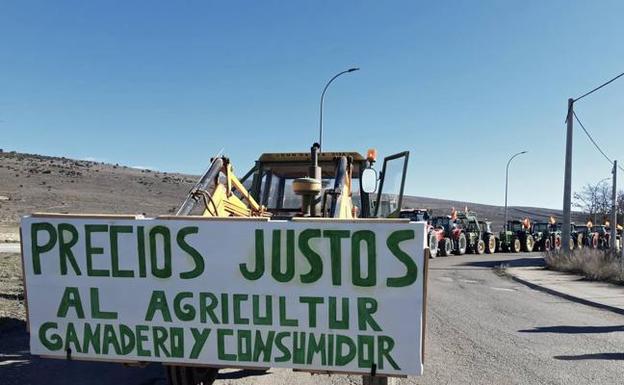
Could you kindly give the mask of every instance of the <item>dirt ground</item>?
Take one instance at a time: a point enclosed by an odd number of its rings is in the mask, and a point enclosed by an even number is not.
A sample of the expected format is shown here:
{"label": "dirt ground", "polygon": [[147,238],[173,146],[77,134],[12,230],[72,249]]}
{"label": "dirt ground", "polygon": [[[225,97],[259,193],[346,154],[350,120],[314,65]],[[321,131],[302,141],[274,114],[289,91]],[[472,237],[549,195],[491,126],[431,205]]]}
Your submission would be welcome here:
{"label": "dirt ground", "polygon": [[18,225],[10,223],[6,225],[0,225],[0,242],[19,242],[19,234]]}
{"label": "dirt ground", "polygon": [[0,334],[5,323],[14,323],[17,321],[25,321],[26,315],[24,297],[24,289],[22,279],[21,258],[19,254],[15,253],[0,253]]}

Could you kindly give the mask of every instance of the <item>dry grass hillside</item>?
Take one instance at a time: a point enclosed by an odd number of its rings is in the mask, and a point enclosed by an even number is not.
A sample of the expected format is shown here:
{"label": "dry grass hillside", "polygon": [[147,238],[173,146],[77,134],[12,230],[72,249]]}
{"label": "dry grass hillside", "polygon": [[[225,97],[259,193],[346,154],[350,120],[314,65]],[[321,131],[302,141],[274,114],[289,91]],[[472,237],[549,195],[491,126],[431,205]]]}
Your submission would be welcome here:
{"label": "dry grass hillside", "polygon": [[[0,241],[18,241],[17,229],[20,217],[33,212],[89,213],[118,213],[155,215],[172,213],[181,202],[197,177],[187,175],[132,168],[125,166],[71,159],[10,152],[2,152],[0,156]],[[483,217],[493,221],[496,229],[503,222],[503,207],[472,203],[459,200],[455,201],[410,196],[405,198],[404,207],[432,208],[434,215],[444,215],[449,213],[452,207],[462,209],[467,206]],[[510,218],[522,218],[528,216],[535,219],[546,219],[551,215],[561,218],[560,211],[537,208],[512,207],[508,210]],[[577,215],[576,220],[583,221],[582,215]]]}
{"label": "dry grass hillside", "polygon": [[17,240],[17,227],[21,216],[34,212],[91,213],[117,213],[157,215],[171,213],[180,203],[194,182],[196,177],[185,175],[130,168],[125,166],[62,158],[9,152],[0,153],[0,240],[7,239]]}

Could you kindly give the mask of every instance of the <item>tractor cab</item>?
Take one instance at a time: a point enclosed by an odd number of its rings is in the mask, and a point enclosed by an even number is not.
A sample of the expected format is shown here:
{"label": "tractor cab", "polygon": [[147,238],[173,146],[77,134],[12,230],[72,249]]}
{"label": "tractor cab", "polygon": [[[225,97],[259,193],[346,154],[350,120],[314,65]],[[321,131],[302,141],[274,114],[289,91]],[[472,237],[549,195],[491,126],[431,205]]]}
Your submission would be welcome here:
{"label": "tractor cab", "polygon": [[470,222],[469,220],[465,226],[466,231],[480,233],[482,230],[479,223],[475,220],[471,220]]}
{"label": "tractor cab", "polygon": [[467,232],[479,233],[480,234],[482,230],[480,226],[479,222],[474,214],[466,214],[461,212],[457,213],[457,217],[456,222],[459,226]]}
{"label": "tractor cab", "polygon": [[446,234],[451,234],[452,230],[456,228],[456,224],[453,219],[449,216],[439,216],[433,218],[431,223],[434,228],[439,228],[444,230]]}
{"label": "tractor cab", "polygon": [[604,236],[610,233],[608,231],[606,226],[604,225],[594,225],[592,228],[592,232],[595,233],[599,234],[600,236]]}
{"label": "tractor cab", "polygon": [[525,228],[522,222],[517,220],[510,220],[512,221],[508,221],[507,226],[508,231],[511,231],[515,233],[523,231],[525,231]]}
{"label": "tractor cab", "polygon": [[306,190],[313,184],[315,189],[308,192],[310,212],[303,215],[323,217],[346,218],[398,217],[402,204],[409,152],[403,152],[384,158],[381,173],[374,170],[373,165],[376,160],[376,150],[369,150],[366,157],[356,152],[320,152],[317,147],[313,146],[310,153],[265,153],[260,156],[255,165],[241,180],[243,184],[249,185],[249,194],[275,218],[288,218],[302,214],[302,193],[302,184]]}
{"label": "tractor cab", "polygon": [[489,221],[480,221],[482,220],[478,221],[479,225],[479,226],[483,232],[491,234],[493,233],[491,227],[491,222]]}
{"label": "tractor cab", "polygon": [[590,227],[586,225],[575,225],[575,231],[580,234],[583,234],[584,236],[588,236],[591,231],[590,232]]}
{"label": "tractor cab", "polygon": [[533,225],[532,231],[535,233],[540,232],[547,232],[549,229],[549,224],[544,222],[535,222]]}
{"label": "tractor cab", "polygon": [[430,218],[431,218],[429,213],[427,209],[402,209],[399,214],[400,219],[401,218],[409,218],[411,222],[412,221],[420,221],[429,222]]}

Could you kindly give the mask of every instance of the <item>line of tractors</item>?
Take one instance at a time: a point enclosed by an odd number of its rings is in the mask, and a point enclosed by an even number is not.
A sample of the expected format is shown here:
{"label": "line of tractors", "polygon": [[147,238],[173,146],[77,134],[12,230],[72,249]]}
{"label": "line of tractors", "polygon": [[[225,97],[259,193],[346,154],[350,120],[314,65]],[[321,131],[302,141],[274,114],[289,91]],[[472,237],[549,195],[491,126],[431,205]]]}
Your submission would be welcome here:
{"label": "line of tractors", "polygon": [[[562,224],[557,222],[552,216],[548,222],[532,222],[527,218],[523,220],[509,220],[504,228],[498,233],[493,232],[490,221],[479,219],[476,213],[466,210],[462,212],[453,209],[451,215],[441,216],[432,216],[428,209],[403,209],[399,216],[414,221],[426,221],[428,226],[428,244],[432,258],[438,256],[461,255],[467,253],[479,254],[501,252],[525,252],[559,250],[562,245]],[[590,222],[584,225],[572,225],[570,249],[589,247],[599,249],[610,248],[611,238],[608,222],[604,225],[594,225]],[[617,244],[619,248],[622,230],[618,227]]]}

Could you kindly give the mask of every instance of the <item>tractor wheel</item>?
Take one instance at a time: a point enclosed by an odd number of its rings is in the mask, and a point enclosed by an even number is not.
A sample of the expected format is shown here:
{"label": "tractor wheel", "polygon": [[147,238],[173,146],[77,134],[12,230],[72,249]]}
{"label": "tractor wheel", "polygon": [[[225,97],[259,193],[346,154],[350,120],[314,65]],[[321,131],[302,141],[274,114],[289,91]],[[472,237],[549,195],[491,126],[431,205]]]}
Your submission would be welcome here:
{"label": "tractor wheel", "polygon": [[520,252],[521,250],[521,243],[520,239],[516,238],[513,238],[511,244],[511,252],[516,253]]}
{"label": "tractor wheel", "polygon": [[562,242],[561,241],[561,236],[559,235],[555,235],[554,242],[554,249],[557,251],[559,251],[561,247]]}
{"label": "tractor wheel", "polygon": [[597,249],[599,245],[598,238],[597,236],[593,236],[592,239],[592,244],[591,242],[592,248]]}
{"label": "tractor wheel", "polygon": [[522,247],[524,252],[532,252],[534,248],[535,244],[534,239],[532,235],[527,235],[525,239]]}
{"label": "tractor wheel", "polygon": [[474,248],[475,253],[479,255],[483,254],[485,251],[485,247],[486,249],[485,243],[483,240],[479,239],[476,244]]}
{"label": "tractor wheel", "polygon": [[166,376],[168,385],[211,385],[215,381],[218,374],[218,368],[204,367],[192,367],[165,365]]}
{"label": "tractor wheel", "polygon": [[492,254],[496,252],[496,241],[495,236],[491,235],[488,238],[487,242],[485,245],[485,252],[489,254]]}
{"label": "tractor wheel", "polygon": [[552,246],[551,244],[551,240],[548,238],[547,238],[543,240],[543,244],[542,251],[551,251]]}
{"label": "tractor wheel", "polygon": [[453,249],[451,240],[448,238],[443,238],[443,239],[439,241],[438,246],[440,256],[449,256],[452,252]]}
{"label": "tractor wheel", "polygon": [[464,233],[460,233],[456,241],[456,252],[458,255],[462,255],[466,253],[467,247],[467,241],[466,237]]}
{"label": "tractor wheel", "polygon": [[430,258],[436,258],[438,251],[437,240],[436,235],[432,233],[432,234],[429,235],[429,243],[428,241],[430,253]]}
{"label": "tractor wheel", "polygon": [[583,234],[577,234],[576,241],[576,248],[581,249],[583,248]]}

